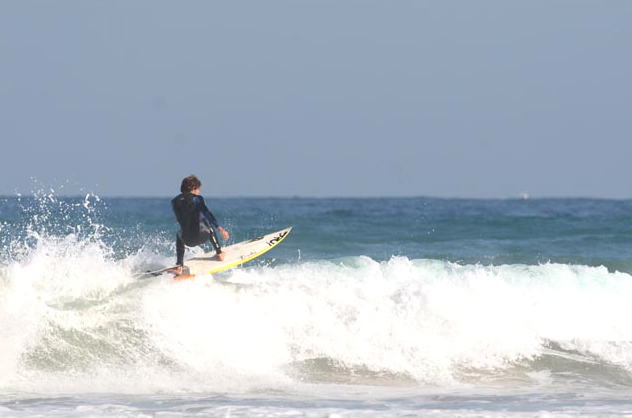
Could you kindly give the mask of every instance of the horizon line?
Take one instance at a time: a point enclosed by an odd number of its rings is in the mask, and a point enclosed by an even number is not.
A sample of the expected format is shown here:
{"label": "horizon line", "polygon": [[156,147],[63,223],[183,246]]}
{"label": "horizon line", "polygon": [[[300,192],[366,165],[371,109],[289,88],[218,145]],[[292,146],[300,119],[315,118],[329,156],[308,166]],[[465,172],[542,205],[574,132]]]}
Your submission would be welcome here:
{"label": "horizon line", "polygon": [[[559,200],[563,199],[572,200],[602,200],[619,201],[632,200],[632,197],[596,197],[576,195],[544,195],[540,196],[524,195],[501,197],[452,196],[428,195],[318,195],[207,195],[201,194],[207,198],[218,199],[322,199],[424,199],[449,200]],[[83,193],[67,194],[47,193],[30,193],[28,194],[16,193],[12,195],[0,193],[0,198],[34,198],[40,196],[54,196],[60,198],[80,198],[84,199],[88,196],[92,196],[100,199],[170,199],[174,197],[170,195],[128,195],[110,194],[100,195],[90,192]]]}

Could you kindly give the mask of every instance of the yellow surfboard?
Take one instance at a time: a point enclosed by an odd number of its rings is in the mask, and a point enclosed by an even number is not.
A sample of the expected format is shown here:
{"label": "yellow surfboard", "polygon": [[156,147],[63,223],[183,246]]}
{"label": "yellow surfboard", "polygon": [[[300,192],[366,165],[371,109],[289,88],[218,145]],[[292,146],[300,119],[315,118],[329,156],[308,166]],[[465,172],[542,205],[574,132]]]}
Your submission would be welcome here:
{"label": "yellow surfboard", "polygon": [[[225,254],[225,259],[222,261],[218,260],[215,251],[197,256],[185,261],[185,266],[183,275],[174,277],[177,279],[186,279],[201,275],[217,273],[240,265],[256,258],[262,255],[276,246],[287,237],[293,227],[291,227],[272,233],[249,240],[230,245],[222,248],[222,250]],[[168,271],[168,269],[164,269],[161,271]]]}

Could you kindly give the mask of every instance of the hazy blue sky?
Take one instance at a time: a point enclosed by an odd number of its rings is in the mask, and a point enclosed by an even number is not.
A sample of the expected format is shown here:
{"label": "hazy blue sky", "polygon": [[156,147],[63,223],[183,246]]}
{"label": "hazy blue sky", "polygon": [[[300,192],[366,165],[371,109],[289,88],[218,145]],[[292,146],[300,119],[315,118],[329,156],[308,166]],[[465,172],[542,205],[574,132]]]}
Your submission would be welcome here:
{"label": "hazy blue sky", "polygon": [[100,196],[175,196],[182,178],[193,172],[202,179],[204,196],[373,196],[516,197],[525,191],[535,197],[566,196],[632,198],[632,0],[371,1],[319,0],[188,1],[110,0],[47,1],[0,0],[0,133],[1,139],[0,194],[11,195],[52,188],[60,194],[93,192]]}

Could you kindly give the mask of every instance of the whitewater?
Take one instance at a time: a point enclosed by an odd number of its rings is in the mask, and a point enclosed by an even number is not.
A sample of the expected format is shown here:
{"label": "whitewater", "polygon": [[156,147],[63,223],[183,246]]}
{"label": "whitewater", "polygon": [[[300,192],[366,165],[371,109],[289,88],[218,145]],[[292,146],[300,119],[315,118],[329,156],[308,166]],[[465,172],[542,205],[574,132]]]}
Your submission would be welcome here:
{"label": "whitewater", "polygon": [[138,272],[174,263],[176,226],[166,197],[153,199],[81,197],[61,198],[52,193],[0,198],[0,417],[62,416],[67,417],[253,417],[342,417],[425,416],[431,417],[632,416],[632,284],[630,256],[632,205],[629,201],[570,199],[549,200],[365,199],[206,199],[235,242],[292,225],[294,231],[281,245],[260,259],[223,274],[175,282],[168,275],[139,280]]}

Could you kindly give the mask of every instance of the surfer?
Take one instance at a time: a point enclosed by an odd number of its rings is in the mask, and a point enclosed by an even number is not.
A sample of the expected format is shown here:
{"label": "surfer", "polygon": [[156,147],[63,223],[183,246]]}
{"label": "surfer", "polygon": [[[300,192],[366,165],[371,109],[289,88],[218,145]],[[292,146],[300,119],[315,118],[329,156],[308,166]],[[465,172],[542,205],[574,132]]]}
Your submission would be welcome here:
{"label": "surfer", "polygon": [[191,247],[198,246],[210,240],[220,261],[224,260],[225,254],[222,250],[214,231],[214,227],[219,231],[224,240],[229,240],[229,233],[220,225],[215,217],[205,204],[204,199],[199,193],[201,186],[201,181],[194,175],[190,175],[182,180],[181,187],[181,193],[172,200],[172,207],[177,220],[180,226],[180,230],[177,234],[176,245],[177,267],[175,271],[176,275],[182,274],[184,259],[185,245]]}

